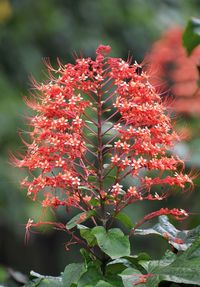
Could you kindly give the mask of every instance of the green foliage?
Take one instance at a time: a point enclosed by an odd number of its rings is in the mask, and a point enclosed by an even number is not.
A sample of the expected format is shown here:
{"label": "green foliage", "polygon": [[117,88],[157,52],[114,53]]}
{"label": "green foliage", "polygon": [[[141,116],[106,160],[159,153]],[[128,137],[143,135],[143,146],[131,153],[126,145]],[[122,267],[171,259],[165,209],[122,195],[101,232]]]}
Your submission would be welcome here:
{"label": "green foliage", "polygon": [[161,282],[168,282],[166,286],[171,286],[171,282],[185,284],[195,284],[200,287],[200,235],[187,250],[176,255],[170,251],[167,251],[161,260],[149,260],[149,256],[146,254],[140,254],[136,256],[127,256],[107,262],[104,268],[99,261],[95,261],[91,258],[86,264],[76,263],[71,264],[66,267],[63,273],[60,277],[56,277],[44,276],[34,273],[37,278],[34,279],[25,285],[27,287],[34,287],[38,286],[45,287],[51,286],[60,287],[102,287],[100,286],[109,287],[131,287],[135,286],[142,287],[155,287]]}
{"label": "green foliage", "polygon": [[191,18],[189,22],[188,23],[183,35],[183,44],[187,51],[189,55],[190,55],[195,48],[200,44],[200,19],[196,18]]}
{"label": "green foliage", "polygon": [[[138,286],[140,287],[144,286],[149,287],[153,287],[158,286],[159,282],[166,281],[188,284],[195,284],[200,286],[200,272],[199,274],[200,266],[200,256],[199,258],[200,250],[200,237],[198,237],[196,241],[183,253],[176,255],[171,252],[166,253],[162,260],[156,261],[141,261],[140,263],[145,269],[147,273],[146,274],[141,272],[137,269],[128,268],[123,271],[120,275],[122,278],[125,287],[129,287],[139,282],[141,282]],[[145,284],[146,285],[142,284],[142,279],[144,279]]]}
{"label": "green foliage", "polygon": [[158,223],[151,228],[145,229],[136,229],[135,231],[135,235],[154,235],[152,234],[163,236],[161,237],[166,238],[171,245],[178,250],[186,250],[192,243],[200,233],[200,226],[197,227],[191,230],[185,230],[181,231],[175,228],[175,226],[170,223],[168,217],[166,216],[160,216],[159,219],[159,223]]}
{"label": "green foliage", "polygon": [[[153,275],[147,280],[146,287],[155,287],[155,285],[162,281],[170,281],[178,283],[193,284],[200,286],[200,271],[199,273],[200,267],[200,235],[193,244],[183,253],[177,255],[176,258],[173,254],[170,259],[165,257],[159,261],[145,262],[143,265],[148,273]],[[172,262],[169,264],[170,260]]]}

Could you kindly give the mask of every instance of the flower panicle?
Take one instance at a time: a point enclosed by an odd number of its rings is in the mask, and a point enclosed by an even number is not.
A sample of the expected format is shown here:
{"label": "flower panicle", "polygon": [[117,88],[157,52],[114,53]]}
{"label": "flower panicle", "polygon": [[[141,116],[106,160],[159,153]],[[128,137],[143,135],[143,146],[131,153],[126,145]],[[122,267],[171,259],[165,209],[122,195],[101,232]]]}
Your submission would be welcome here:
{"label": "flower panicle", "polygon": [[[166,107],[156,89],[150,82],[148,73],[142,69],[142,65],[117,58],[112,58],[107,54],[111,51],[109,46],[100,45],[97,49],[95,59],[81,57],[76,59],[75,64],[62,64],[58,61],[59,67],[55,70],[48,61],[47,67],[51,72],[50,80],[44,84],[35,84],[35,94],[32,101],[27,99],[26,104],[35,111],[35,115],[30,119],[31,130],[30,134],[31,144],[26,144],[27,150],[20,160],[13,156],[14,164],[19,167],[26,167],[29,171],[29,175],[22,181],[22,185],[28,190],[27,194],[35,201],[40,193],[43,197],[40,204],[44,207],[57,208],[62,205],[67,209],[74,207],[83,211],[98,210],[104,206],[112,209],[114,214],[118,213],[121,209],[134,202],[145,200],[163,200],[172,194],[174,188],[178,186],[182,190],[188,185],[193,185],[190,176],[185,175],[183,160],[169,152],[179,138],[169,117]],[[125,187],[124,182],[130,176],[137,185]],[[153,189],[154,185],[160,185],[165,188],[155,193]],[[171,215],[173,211],[161,210]]]}

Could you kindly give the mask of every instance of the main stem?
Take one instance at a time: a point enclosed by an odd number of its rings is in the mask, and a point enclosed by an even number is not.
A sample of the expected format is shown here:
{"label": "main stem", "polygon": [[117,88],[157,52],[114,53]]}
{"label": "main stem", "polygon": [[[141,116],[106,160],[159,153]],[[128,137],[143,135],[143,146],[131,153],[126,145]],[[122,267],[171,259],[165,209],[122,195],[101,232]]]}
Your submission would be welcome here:
{"label": "main stem", "polygon": [[[107,229],[107,223],[105,205],[104,190],[103,179],[104,181],[103,171],[104,173],[103,160],[103,140],[102,125],[103,127],[102,115],[103,111],[102,106],[102,92],[100,91],[97,95],[98,99],[97,100],[97,118],[98,122],[97,129],[97,141],[98,151],[97,149],[98,157],[98,172],[99,192],[100,197],[101,213],[101,218],[102,224],[105,229]],[[108,257],[103,251],[101,260],[102,264],[101,267],[103,274],[105,274],[106,262],[107,264]]]}
{"label": "main stem", "polygon": [[102,119],[102,92],[99,92],[97,95],[98,99],[97,100],[97,119],[98,123],[97,136],[97,144],[98,148],[97,152],[98,156],[98,173],[99,191],[100,196],[101,212],[101,218],[104,228],[106,228],[106,223],[105,204],[105,200],[103,196],[104,189],[103,184],[103,143],[102,124],[103,124]]}

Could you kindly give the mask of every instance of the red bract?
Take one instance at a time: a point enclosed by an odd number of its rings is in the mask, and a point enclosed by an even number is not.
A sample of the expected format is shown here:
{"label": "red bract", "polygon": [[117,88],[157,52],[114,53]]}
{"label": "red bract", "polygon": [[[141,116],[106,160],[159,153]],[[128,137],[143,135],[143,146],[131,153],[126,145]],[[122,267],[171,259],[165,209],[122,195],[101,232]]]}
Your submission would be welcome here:
{"label": "red bract", "polygon": [[172,107],[178,112],[199,115],[200,113],[200,90],[198,86],[199,77],[199,73],[197,67],[199,64],[200,51],[200,47],[196,48],[188,58],[187,53],[182,44],[182,36],[183,32],[182,28],[178,27],[174,27],[166,31],[161,37],[161,39],[155,42],[147,58],[151,62],[154,67],[154,77],[165,81],[165,88],[170,89],[175,99],[174,99]]}
{"label": "red bract", "polygon": [[[191,178],[183,173],[184,164],[178,157],[170,154],[169,150],[179,138],[172,128],[170,119],[159,95],[149,81],[149,77],[137,63],[132,64],[121,59],[108,57],[110,47],[101,45],[97,48],[95,61],[89,58],[78,58],[75,64],[62,65],[56,70],[48,65],[51,76],[47,84],[35,85],[35,95],[32,101],[27,100],[28,105],[37,113],[30,121],[32,128],[30,135],[31,142],[27,144],[27,151],[20,161],[15,158],[15,164],[19,167],[26,167],[30,172],[30,176],[23,180],[22,185],[28,189],[28,195],[35,201],[39,193],[43,194],[42,207],[55,207],[64,206],[68,209],[72,206],[84,211],[97,210],[96,217],[106,223],[123,208],[134,202],[145,200],[161,200],[169,196],[173,192],[173,187],[177,186],[183,189],[186,184],[192,186]],[[166,209],[162,209],[155,215],[168,214],[179,215],[178,210],[174,210],[176,214]],[[154,192],[154,185],[164,186],[160,191]],[[128,187],[126,183],[127,176],[132,184]]]}

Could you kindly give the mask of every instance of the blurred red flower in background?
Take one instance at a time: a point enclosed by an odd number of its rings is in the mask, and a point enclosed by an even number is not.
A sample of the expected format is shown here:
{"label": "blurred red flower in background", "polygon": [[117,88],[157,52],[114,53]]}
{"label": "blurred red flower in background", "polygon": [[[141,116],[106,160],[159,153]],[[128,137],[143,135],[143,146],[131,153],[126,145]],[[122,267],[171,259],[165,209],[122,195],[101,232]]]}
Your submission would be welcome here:
{"label": "blurred red flower in background", "polygon": [[162,79],[164,83],[164,89],[168,89],[174,98],[172,102],[172,107],[177,112],[195,115],[195,116],[200,115],[200,88],[198,87],[199,81],[199,72],[197,67],[200,63],[200,46],[193,50],[192,54],[188,57],[187,53],[182,44],[182,39],[183,29],[179,27],[173,27],[166,31],[161,37],[161,39],[155,42],[151,50],[147,56],[147,58],[150,63],[151,68],[154,72],[154,84],[156,81],[158,85],[160,85],[159,81]]}

